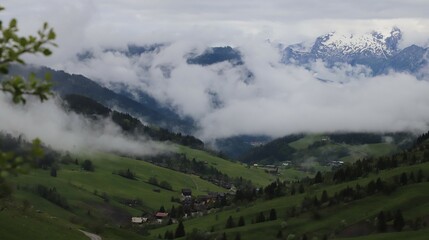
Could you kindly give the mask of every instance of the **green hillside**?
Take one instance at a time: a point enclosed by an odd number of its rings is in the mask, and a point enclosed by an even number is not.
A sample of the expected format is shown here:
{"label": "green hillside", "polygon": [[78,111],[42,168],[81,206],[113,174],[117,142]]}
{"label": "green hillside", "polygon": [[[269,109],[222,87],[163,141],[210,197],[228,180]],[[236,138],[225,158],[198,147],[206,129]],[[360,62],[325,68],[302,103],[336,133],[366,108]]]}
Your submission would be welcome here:
{"label": "green hillside", "polygon": [[389,133],[383,134],[361,133],[333,133],[331,134],[309,134],[291,135],[276,139],[268,143],[253,149],[241,158],[240,161],[248,163],[279,164],[286,161],[292,163],[298,168],[307,162],[317,162],[322,165],[328,166],[334,161],[352,162],[365,157],[377,157],[392,154],[410,146],[415,137],[410,134],[404,133]]}
{"label": "green hillside", "polygon": [[29,239],[44,239],[73,240],[83,240],[88,238],[78,231],[77,227],[70,223],[68,223],[64,219],[53,217],[44,213],[40,213],[30,210],[25,211],[9,208],[2,211],[0,215],[0,235],[2,239],[14,240]]}
{"label": "green hillside", "polygon": [[[281,232],[281,239],[299,239],[304,235],[310,238],[322,239],[326,236],[330,239],[366,239],[412,237],[423,239],[429,215],[429,181],[429,167],[427,146],[423,140],[421,145],[402,153],[346,164],[332,172],[326,171],[319,182],[310,174],[290,168],[281,169],[279,179],[274,183],[275,176],[268,174],[261,168],[250,167],[245,164],[228,161],[199,150],[177,145],[178,152],[212,167],[233,177],[242,177],[250,180],[260,189],[253,200],[242,200],[231,194],[226,205],[202,212],[197,216],[184,218],[184,225],[189,239],[201,239],[201,233],[209,239],[216,239],[225,233],[228,239],[235,239],[238,233],[242,239],[280,239],[276,236]],[[191,189],[194,196],[203,195],[209,192],[227,192],[227,190],[197,176],[161,167],[148,162],[106,153],[88,153],[69,157],[67,161],[57,161],[58,169],[54,178],[50,169],[33,169],[28,173],[9,179],[14,186],[14,192],[11,198],[2,200],[3,209],[0,213],[0,233],[8,239],[45,239],[52,236],[56,239],[87,239],[79,230],[97,233],[105,239],[157,239],[168,231],[175,231],[177,224],[155,224],[131,225],[130,220],[131,216],[151,215],[162,206],[168,211],[173,205],[177,208],[182,205],[177,200],[183,188]],[[398,233],[389,228],[385,233],[379,232],[376,228],[378,214],[383,211],[392,215],[400,209],[406,222],[402,233]],[[237,225],[240,216],[245,224],[239,227],[226,228],[226,223],[230,216]],[[150,183],[155,177],[158,182],[166,181],[172,189],[168,190]],[[84,171],[81,164],[87,160],[91,161],[95,171]],[[119,172],[128,170],[133,173],[134,180],[120,176]],[[289,179],[284,176],[302,180],[291,182],[281,182]],[[41,195],[42,185],[50,194]],[[386,225],[393,226],[393,220],[389,217]],[[276,212],[275,219],[269,220],[272,211]],[[326,192],[327,200],[322,201],[323,192]],[[294,146],[306,144],[301,140]],[[265,220],[257,220],[262,213]],[[355,232],[366,232],[363,237]],[[359,193],[349,189],[361,189]],[[26,231],[17,231],[25,226]],[[347,195],[350,190],[355,195]],[[270,186],[275,188],[272,192]]]}
{"label": "green hillside", "polygon": [[190,158],[194,158],[198,161],[202,161],[206,162],[211,166],[226,174],[231,177],[241,177],[250,180],[255,184],[259,186],[264,186],[273,181],[276,177],[272,175],[268,174],[262,169],[250,167],[246,164],[241,164],[243,163],[229,161],[215,156],[211,155],[204,151],[198,150],[183,146],[179,146],[179,152],[186,154]]}
{"label": "green hillside", "polygon": [[[429,194],[427,190],[429,186],[429,153],[426,146],[424,145],[402,154],[398,154],[390,158],[382,157],[372,161],[372,165],[380,169],[376,171],[363,172],[361,176],[355,179],[337,182],[332,180],[333,174],[326,173],[324,183],[315,184],[311,181],[305,185],[305,193],[284,196],[268,200],[261,198],[254,202],[242,202],[206,216],[185,220],[184,225],[190,236],[198,236],[207,235],[211,239],[220,238],[224,232],[228,239],[235,239],[238,233],[242,239],[279,239],[277,236],[280,230],[282,235],[281,239],[300,239],[304,235],[310,239],[314,237],[318,239],[328,238],[343,239],[424,239],[428,231],[425,227],[428,223],[429,217]],[[387,218],[388,233],[379,232],[376,227],[378,214],[383,211],[393,216],[396,210],[401,210],[406,223],[403,231],[399,233],[391,229],[394,222],[393,218]],[[172,225],[150,231],[153,239],[157,239],[158,234],[162,236],[168,230],[173,231],[178,226]],[[267,219],[271,209],[275,209],[277,216],[275,220],[256,223],[258,215],[263,213]],[[245,225],[241,227],[226,228],[227,219],[231,216],[236,225],[240,217],[244,218]],[[346,194],[355,188],[363,192],[352,199]],[[330,202],[320,203],[321,195],[325,190]],[[378,184],[381,178],[380,189],[369,193],[370,189]],[[314,197],[318,198],[319,206],[314,208]],[[200,233],[191,234],[192,229],[198,229]],[[389,166],[389,160],[393,165]],[[358,237],[360,234],[367,235]],[[357,194],[356,189],[353,194]]]}
{"label": "green hillside", "polygon": [[[288,223],[284,230],[284,234],[290,234],[301,235],[309,232],[319,237],[326,233],[344,228],[341,224],[351,225],[356,224],[362,221],[371,220],[380,210],[402,209],[405,219],[412,219],[420,216],[424,217],[429,216],[429,209],[427,203],[429,200],[429,194],[426,190],[429,186],[429,182],[425,182],[405,187],[391,195],[377,194],[371,197],[362,199],[354,202],[333,207],[327,207],[320,211],[321,218],[316,220],[311,213],[305,213],[296,217],[291,217],[287,215],[287,210],[294,206],[299,206],[306,194],[284,197],[268,201],[257,202],[246,206],[238,206],[232,209],[191,220],[185,222],[186,229],[192,229],[196,228],[206,232],[213,228],[218,232],[227,232],[232,239],[239,231],[243,239],[276,239],[276,235],[284,222]],[[315,194],[320,196],[322,191],[326,190],[329,195],[348,185],[353,186],[358,183],[364,185],[372,179],[379,176],[373,176],[373,177],[333,186],[326,187],[313,191],[311,195]],[[278,220],[254,224],[250,224],[260,212],[267,214],[272,208],[276,209]],[[233,216],[237,222],[239,216],[243,216],[247,226],[230,229],[225,229],[225,224],[229,216]],[[429,164],[423,165],[405,169],[397,169],[393,171],[387,171],[382,174],[383,177],[391,177],[403,171],[417,169],[425,168],[425,173],[429,173]],[[168,229],[174,229],[175,225],[163,228],[152,231],[152,235],[155,236],[164,232]]]}
{"label": "green hillside", "polygon": [[[177,204],[172,202],[171,198],[178,198],[182,188],[190,188],[196,196],[209,192],[222,192],[226,190],[204,180],[197,176],[181,173],[138,160],[103,153],[85,154],[77,158],[81,162],[85,159],[91,160],[96,170],[92,172],[83,171],[81,166],[73,163],[61,164],[56,177],[52,177],[49,170],[33,169],[28,173],[10,179],[15,187],[13,198],[13,204],[0,214],[0,220],[1,229],[10,229],[9,224],[14,227],[31,225],[35,228],[29,227],[22,234],[38,236],[31,239],[46,239],[48,232],[57,232],[60,236],[65,230],[73,232],[69,238],[60,237],[56,239],[82,239],[82,233],[76,231],[77,228],[88,228],[93,230],[99,228],[108,228],[118,224],[129,225],[130,216],[139,216],[145,213],[151,213],[163,206],[168,209]],[[66,200],[68,208],[66,209],[38,195],[35,189],[39,184],[51,188],[55,188],[57,193]],[[164,180],[171,184],[172,190],[166,190],[148,183],[153,176],[160,182]],[[136,175],[136,180],[128,179],[113,173],[124,169],[131,169]],[[22,217],[22,201],[28,202],[28,216]],[[16,238],[9,239],[26,239],[25,235],[17,234]],[[138,200],[137,204],[130,205],[131,200]],[[57,218],[61,221],[52,221]],[[9,218],[9,221],[2,221]]]}

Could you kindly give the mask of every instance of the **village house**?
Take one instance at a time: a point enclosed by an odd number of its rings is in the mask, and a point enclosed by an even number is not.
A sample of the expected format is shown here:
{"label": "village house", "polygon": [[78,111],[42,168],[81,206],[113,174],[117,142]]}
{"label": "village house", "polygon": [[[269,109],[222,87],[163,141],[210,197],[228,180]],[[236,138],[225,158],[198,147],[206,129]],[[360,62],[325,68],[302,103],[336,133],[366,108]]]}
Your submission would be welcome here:
{"label": "village house", "polygon": [[168,218],[168,215],[170,214],[163,212],[158,212],[155,214],[155,218],[156,218],[158,223],[162,223],[164,219]]}
{"label": "village house", "polygon": [[187,198],[191,198],[192,196],[192,190],[190,189],[182,189],[182,195],[181,193],[182,199]]}

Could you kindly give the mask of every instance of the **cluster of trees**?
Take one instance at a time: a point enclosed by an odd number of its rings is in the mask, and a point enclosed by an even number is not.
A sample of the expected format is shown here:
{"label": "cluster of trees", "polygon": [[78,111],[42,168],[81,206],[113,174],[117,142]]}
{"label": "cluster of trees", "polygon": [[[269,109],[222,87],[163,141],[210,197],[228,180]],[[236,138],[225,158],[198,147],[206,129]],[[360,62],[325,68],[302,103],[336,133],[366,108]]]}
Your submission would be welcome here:
{"label": "cluster of trees", "polygon": [[81,165],[81,166],[83,170],[92,172],[96,169],[95,168],[91,160],[90,160],[87,159],[83,161]]}
{"label": "cluster of trees", "polygon": [[37,194],[43,198],[65,209],[69,209],[70,207],[66,199],[67,198],[62,197],[57,191],[55,187],[51,188],[45,186],[40,184],[38,184],[35,191],[36,191]]}
{"label": "cluster of trees", "polygon": [[381,210],[377,216],[377,223],[376,221],[377,226],[377,230],[380,232],[384,232],[388,231],[388,222],[392,221],[393,219],[393,224],[392,226],[394,230],[400,232],[405,226],[405,221],[403,216],[401,210],[397,210],[394,215],[389,211],[385,212]]}
{"label": "cluster of trees", "polygon": [[[321,197],[315,196],[311,197],[307,196],[301,201],[300,211],[303,212],[311,210],[319,209],[324,206],[331,206],[339,204],[342,202],[346,203],[353,201],[382,192],[388,194],[389,194],[397,188],[393,185],[381,180],[379,177],[376,181],[372,180],[365,186],[363,186],[356,184],[354,188],[349,186],[342,189],[331,196],[329,196],[325,189],[320,196]],[[296,215],[296,211],[292,211],[292,215]],[[318,218],[317,213],[314,218]]]}
{"label": "cluster of trees", "polygon": [[429,130],[428,132],[421,135],[416,139],[415,144],[415,145],[419,145],[423,143],[428,139],[429,139]]}
{"label": "cluster of trees", "polygon": [[234,201],[238,202],[245,201],[253,201],[258,198],[264,197],[266,199],[271,199],[284,196],[288,194],[293,195],[300,193],[300,194],[305,192],[305,187],[303,186],[310,184],[311,179],[305,179],[301,181],[290,184],[285,181],[281,181],[278,179],[271,183],[264,188],[250,188],[250,187],[238,189],[234,198]]}
{"label": "cluster of trees", "polygon": [[173,239],[183,237],[186,235],[185,229],[182,221],[179,221],[179,223],[177,227],[174,232],[172,231],[167,230],[164,235],[164,239]]}
{"label": "cluster of trees", "polygon": [[133,180],[137,180],[137,175],[128,168],[129,169],[124,170],[120,170],[115,173],[125,178]]}
{"label": "cluster of trees", "polygon": [[368,133],[335,133],[337,134],[332,134],[328,135],[328,136],[332,142],[333,141],[339,143],[343,143],[352,145],[369,144],[381,143],[383,139],[382,140],[382,135],[378,134]]}
{"label": "cluster of trees", "polygon": [[[23,159],[29,157],[34,149],[32,144],[24,139],[20,135],[19,137],[15,137],[7,133],[0,132],[0,152],[8,152],[9,154],[13,153],[14,157]],[[54,150],[46,146],[39,145],[40,149],[38,149],[44,153],[32,158],[31,161],[26,162],[36,168],[46,169],[44,170],[49,169],[53,166],[57,164],[61,156],[61,154]]]}
{"label": "cluster of trees", "polygon": [[195,158],[191,159],[187,158],[186,154],[181,154],[177,153],[175,154],[154,156],[146,160],[156,165],[177,171],[197,175],[204,179],[224,188],[229,188],[233,185],[238,188],[253,187],[253,185],[251,181],[243,179],[242,177],[232,178],[225,174],[221,172],[213,166],[209,166],[206,162],[201,161],[197,161]]}
{"label": "cluster of trees", "polygon": [[399,175],[394,177],[394,181],[396,185],[400,186],[401,185],[403,186],[408,184],[417,183],[424,181],[424,174],[422,170],[420,168],[416,173],[412,171],[407,174],[406,172],[401,172],[403,173]]}
{"label": "cluster of trees", "polygon": [[367,176],[370,172],[377,172],[382,170],[391,169],[406,165],[412,165],[429,161],[429,149],[425,146],[421,146],[418,150],[423,152],[422,156],[418,157],[420,155],[412,151],[396,154],[389,157],[381,157],[376,159],[372,158],[368,158],[356,161],[352,164],[341,167],[334,171],[333,176],[333,181],[338,183],[355,180],[361,177]]}
{"label": "cluster of trees", "polygon": [[102,199],[103,199],[104,202],[108,202],[110,201],[110,197],[109,196],[106,192],[102,192],[100,193],[96,190],[93,191],[94,195],[100,197]]}
{"label": "cluster of trees", "polygon": [[259,212],[251,222],[252,224],[257,223],[259,223],[267,221],[273,221],[277,219],[277,213],[275,209],[271,209],[269,212],[269,214],[267,218],[264,213],[265,212]]}
{"label": "cluster of trees", "polygon": [[232,216],[229,216],[226,223],[225,228],[229,229],[230,228],[245,226],[245,221],[243,217],[241,216],[240,216],[238,221],[237,224],[235,222]]}
{"label": "cluster of trees", "polygon": [[172,191],[173,190],[172,185],[168,182],[164,180],[160,182],[158,180],[156,177],[150,177],[148,181],[149,184],[160,187],[161,188]]}
{"label": "cluster of trees", "polygon": [[264,193],[267,199],[271,199],[277,197],[283,196],[287,193],[285,193],[286,189],[286,182],[283,182],[278,179],[277,180],[273,182],[264,188]]}
{"label": "cluster of trees", "polygon": [[[222,240],[228,240],[226,233],[224,232],[219,239]],[[238,231],[238,233],[236,233],[234,240],[241,240],[241,235]]]}

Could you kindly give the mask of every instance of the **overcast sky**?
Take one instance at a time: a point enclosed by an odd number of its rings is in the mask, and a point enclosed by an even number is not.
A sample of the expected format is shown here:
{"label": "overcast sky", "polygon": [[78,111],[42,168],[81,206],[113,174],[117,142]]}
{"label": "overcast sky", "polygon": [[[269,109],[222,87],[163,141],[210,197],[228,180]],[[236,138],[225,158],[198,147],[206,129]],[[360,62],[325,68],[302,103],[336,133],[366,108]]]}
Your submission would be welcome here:
{"label": "overcast sky", "polygon": [[[369,131],[426,130],[429,119],[429,85],[428,80],[418,80],[409,75],[393,73],[387,76],[371,77],[363,73],[368,70],[360,67],[340,66],[334,70],[325,68],[323,63],[315,63],[312,70],[279,64],[280,55],[277,48],[266,42],[288,44],[312,40],[321,35],[333,31],[351,33],[362,33],[399,27],[403,33],[402,48],[414,44],[427,47],[429,38],[429,0],[302,0],[298,1],[286,0],[219,0],[213,1],[191,0],[37,0],[6,0],[1,3],[7,8],[2,14],[2,19],[17,17],[23,33],[32,33],[47,20],[57,31],[59,48],[54,50],[54,56],[47,59],[31,58],[30,62],[48,65],[55,68],[85,75],[107,86],[120,82],[125,84],[132,90],[143,90],[167,106],[173,108],[183,115],[193,117],[201,128],[196,134],[205,139],[243,134],[264,134],[276,136],[305,131],[317,132],[342,130]],[[184,56],[191,51],[202,51],[208,46],[219,46],[229,45],[240,48],[246,63],[245,67],[234,67],[227,63],[206,67],[188,65]],[[140,44],[169,43],[159,54],[147,54],[137,57],[129,58],[119,53],[107,53],[99,50],[103,48],[124,47],[130,43]],[[86,49],[90,49],[95,52],[94,59],[83,62],[76,61],[75,54]],[[316,70],[321,74],[340,81],[324,85],[313,77]],[[251,85],[242,82],[247,70],[251,70],[255,77]],[[172,69],[171,76],[165,77],[159,69],[166,66]],[[212,104],[213,96],[217,96],[222,104],[218,107]]]}
{"label": "overcast sky", "polygon": [[265,1],[255,0],[220,0],[212,1],[190,0],[39,0],[6,0],[1,2],[8,10],[1,15],[18,17],[23,30],[30,33],[45,20],[52,24],[59,34],[60,46],[70,51],[75,50],[83,45],[123,45],[129,42],[141,43],[178,40],[176,38],[187,38],[191,33],[194,38],[213,44],[220,43],[237,44],[244,36],[275,40],[288,43],[311,39],[330,31],[352,31],[374,29],[386,27],[399,26],[403,31],[408,33],[405,40],[409,42],[427,43],[429,16],[428,18],[429,2],[425,0],[325,0],[269,0]]}

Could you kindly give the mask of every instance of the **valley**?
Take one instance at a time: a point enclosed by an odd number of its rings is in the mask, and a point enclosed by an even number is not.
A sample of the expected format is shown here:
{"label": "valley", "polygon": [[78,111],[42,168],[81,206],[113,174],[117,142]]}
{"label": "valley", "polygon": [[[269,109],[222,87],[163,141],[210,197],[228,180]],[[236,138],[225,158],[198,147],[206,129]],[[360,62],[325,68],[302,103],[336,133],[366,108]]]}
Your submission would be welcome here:
{"label": "valley", "polygon": [[0,240],[166,240],[374,240],[429,239],[429,30],[428,3],[421,1],[340,1],[245,1],[241,0],[195,1],[128,1],[46,0],[37,2],[26,0],[6,0],[0,8]]}

